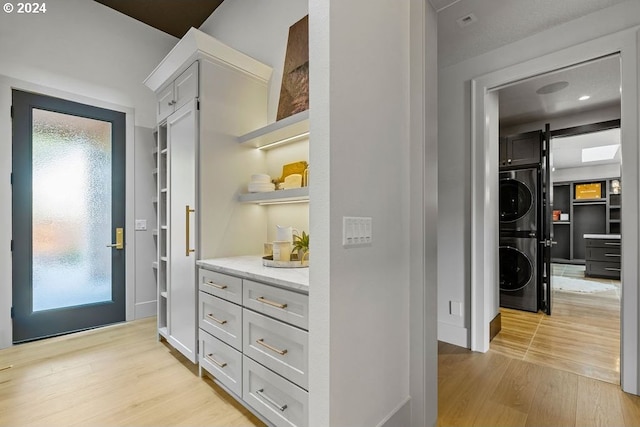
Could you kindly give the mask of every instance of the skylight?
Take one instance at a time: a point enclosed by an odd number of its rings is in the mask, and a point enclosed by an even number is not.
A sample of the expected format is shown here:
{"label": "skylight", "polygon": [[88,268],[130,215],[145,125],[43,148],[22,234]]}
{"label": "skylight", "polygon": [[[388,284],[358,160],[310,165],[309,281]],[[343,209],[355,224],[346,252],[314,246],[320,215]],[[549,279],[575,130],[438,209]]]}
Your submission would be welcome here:
{"label": "skylight", "polygon": [[609,145],[585,148],[582,149],[582,161],[583,163],[596,161],[609,160],[613,159],[617,152],[620,146],[616,144],[612,145]]}

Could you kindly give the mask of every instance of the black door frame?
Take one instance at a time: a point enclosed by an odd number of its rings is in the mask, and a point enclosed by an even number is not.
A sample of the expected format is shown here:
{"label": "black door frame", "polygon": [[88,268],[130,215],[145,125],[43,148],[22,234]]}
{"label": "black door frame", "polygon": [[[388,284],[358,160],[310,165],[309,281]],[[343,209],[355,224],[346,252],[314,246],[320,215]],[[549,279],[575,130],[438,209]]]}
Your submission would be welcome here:
{"label": "black door frame", "polygon": [[126,316],[126,250],[112,250],[112,284],[119,284],[112,287],[112,301],[36,312],[32,311],[32,150],[31,132],[33,108],[80,116],[112,123],[112,157],[123,161],[113,161],[112,192],[118,195],[122,203],[112,203],[112,235],[115,240],[115,226],[125,228],[126,166],[126,121],[124,113],[44,95],[12,89],[13,136],[12,141],[12,267],[13,271],[12,296],[13,343],[32,340],[124,321]]}

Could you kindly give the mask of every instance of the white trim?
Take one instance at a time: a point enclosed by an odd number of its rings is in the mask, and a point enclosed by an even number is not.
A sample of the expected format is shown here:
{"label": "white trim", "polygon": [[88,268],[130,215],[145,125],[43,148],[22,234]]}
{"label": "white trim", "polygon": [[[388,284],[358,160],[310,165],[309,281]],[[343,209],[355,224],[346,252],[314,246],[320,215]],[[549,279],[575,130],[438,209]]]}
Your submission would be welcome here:
{"label": "white trim", "polygon": [[148,317],[157,316],[157,300],[151,300],[153,301],[148,301],[137,303],[135,304],[134,319],[140,319]]}
{"label": "white trim", "polygon": [[469,331],[467,328],[453,325],[443,322],[438,322],[438,340],[446,342],[460,347],[469,348]]}
{"label": "white trim", "polygon": [[622,179],[625,184],[625,195],[621,217],[625,226],[622,244],[623,260],[622,286],[623,290],[621,325],[622,329],[621,378],[623,391],[638,394],[638,260],[638,231],[639,227],[638,204],[638,190],[640,186],[638,171],[640,160],[638,153],[638,64],[640,40],[634,27],[499,70],[472,80],[472,226],[471,329],[471,349],[477,351],[487,351],[489,347],[488,325],[495,314],[488,309],[492,304],[492,299],[498,292],[495,280],[488,280],[497,274],[491,266],[497,265],[497,253],[491,239],[487,239],[487,230],[496,230],[498,222],[497,204],[485,203],[486,199],[494,196],[493,183],[498,181],[497,152],[498,139],[488,133],[497,110],[492,111],[490,90],[506,84],[614,53],[620,52],[622,59],[622,150],[625,163],[622,173]]}
{"label": "white trim", "polygon": [[192,27],[165,57],[149,76],[144,80],[144,84],[155,92],[172,80],[189,67],[200,56],[204,56],[215,62],[232,68],[249,75],[264,83],[268,82],[272,73],[272,68],[230,47],[211,36],[197,29]]}
{"label": "white trim", "polygon": [[[406,426],[406,420],[402,417],[410,417],[405,413],[412,408],[406,408],[407,405],[410,405],[411,401],[411,397],[406,397],[403,401],[398,404],[376,427],[391,427],[400,425],[402,426]],[[397,419],[393,418],[397,416],[399,417]]]}

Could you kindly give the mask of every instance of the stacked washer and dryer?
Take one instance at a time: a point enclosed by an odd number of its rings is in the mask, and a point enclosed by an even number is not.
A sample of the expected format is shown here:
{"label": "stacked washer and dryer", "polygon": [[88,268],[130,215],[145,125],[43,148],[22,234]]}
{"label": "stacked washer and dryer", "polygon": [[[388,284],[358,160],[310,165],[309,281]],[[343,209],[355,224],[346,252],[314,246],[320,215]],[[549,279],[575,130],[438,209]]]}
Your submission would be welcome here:
{"label": "stacked washer and dryer", "polygon": [[550,212],[552,206],[550,168],[548,150],[550,132],[548,123],[543,131],[536,131],[500,138],[499,207],[499,269],[500,307],[536,312],[543,309],[550,315],[551,263],[550,250],[552,231]]}
{"label": "stacked washer and dryer", "polygon": [[538,208],[539,168],[526,168],[500,172],[500,203],[500,242],[499,251],[500,273],[500,303],[501,307],[537,312],[539,308],[539,278],[538,233],[539,227]]}

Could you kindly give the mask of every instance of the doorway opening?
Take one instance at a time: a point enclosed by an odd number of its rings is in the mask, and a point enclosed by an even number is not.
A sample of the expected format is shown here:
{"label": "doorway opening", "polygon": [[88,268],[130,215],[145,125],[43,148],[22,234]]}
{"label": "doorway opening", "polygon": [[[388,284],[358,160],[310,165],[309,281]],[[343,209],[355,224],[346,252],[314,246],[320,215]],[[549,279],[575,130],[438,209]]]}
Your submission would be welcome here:
{"label": "doorway opening", "polygon": [[[621,109],[621,79],[620,54],[615,54],[497,88],[499,107],[499,136],[516,135],[544,128],[549,123],[551,137],[547,147],[550,154],[551,203],[543,208],[543,215],[550,216],[551,241],[549,245],[551,256],[551,314],[500,307],[502,330],[489,345],[492,350],[541,365],[545,365],[620,385],[620,313],[622,289],[621,274],[621,208],[622,204],[620,127]],[[539,265],[543,262],[534,256],[532,262]]]}

